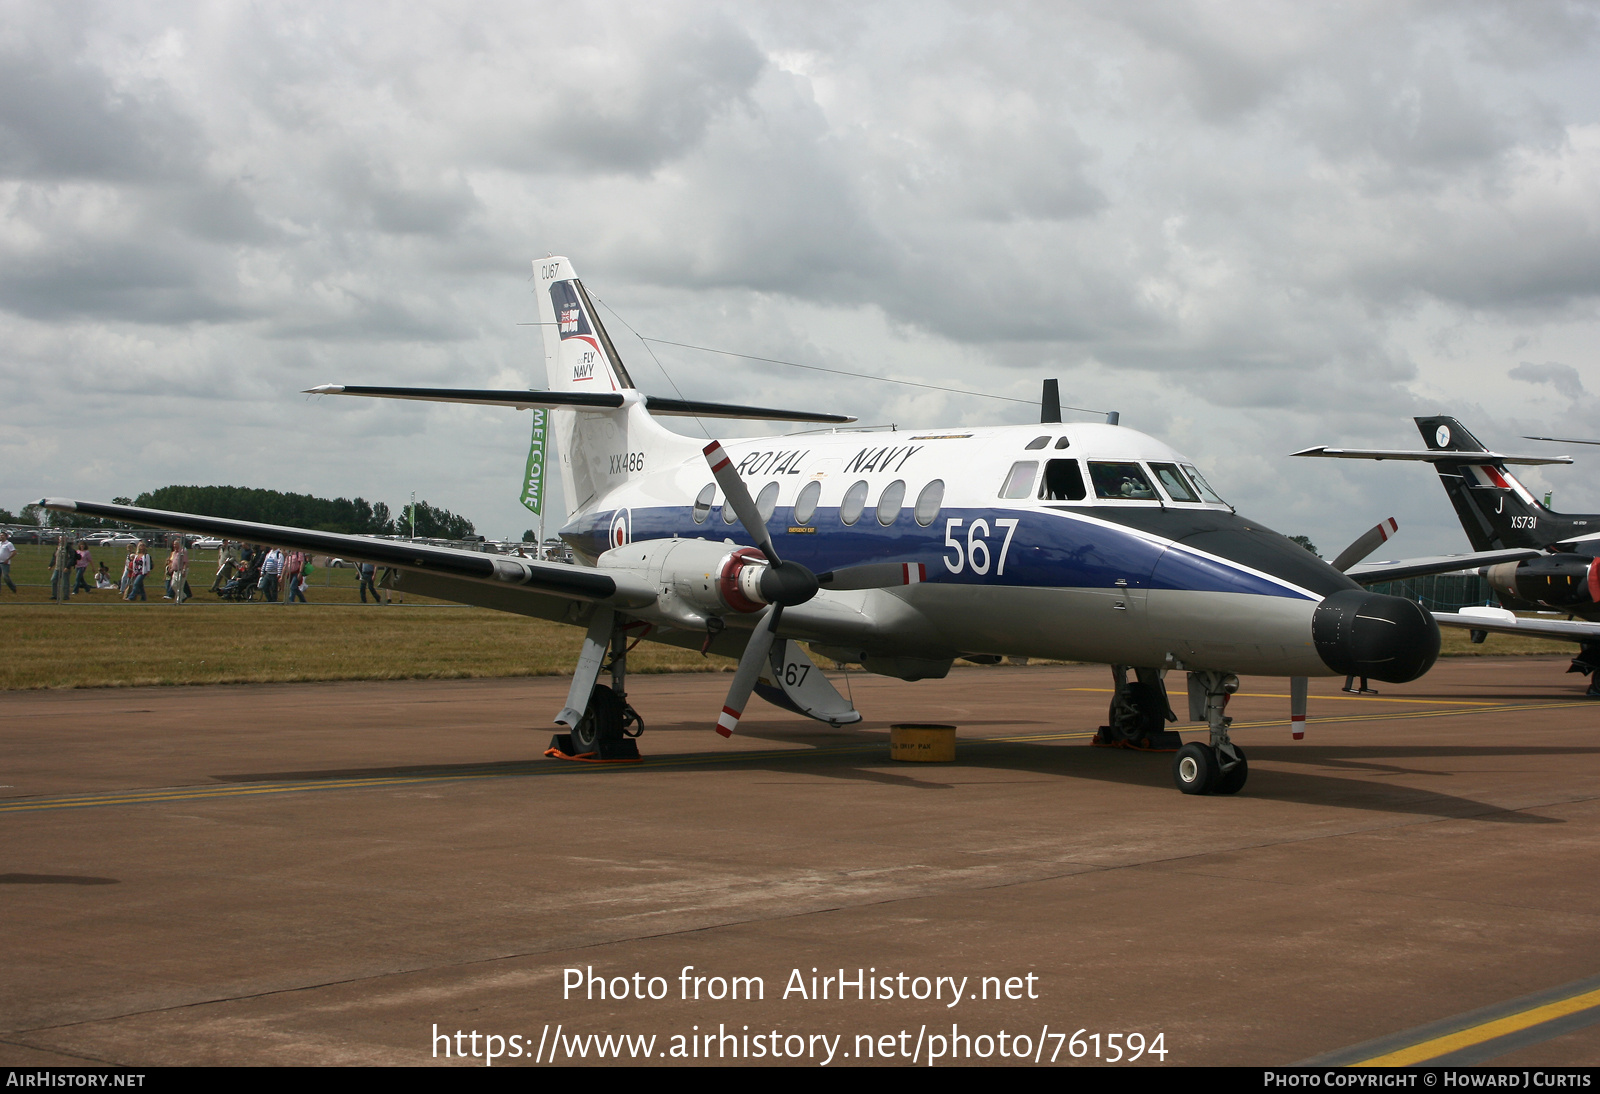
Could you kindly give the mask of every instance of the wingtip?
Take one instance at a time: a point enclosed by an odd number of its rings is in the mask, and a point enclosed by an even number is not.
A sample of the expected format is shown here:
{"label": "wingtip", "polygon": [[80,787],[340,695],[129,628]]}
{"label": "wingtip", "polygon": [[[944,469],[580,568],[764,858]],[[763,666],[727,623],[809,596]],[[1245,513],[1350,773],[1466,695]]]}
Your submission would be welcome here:
{"label": "wingtip", "polygon": [[344,392],[344,386],[333,384],[322,384],[309,389],[305,389],[302,393],[311,394],[338,394]]}

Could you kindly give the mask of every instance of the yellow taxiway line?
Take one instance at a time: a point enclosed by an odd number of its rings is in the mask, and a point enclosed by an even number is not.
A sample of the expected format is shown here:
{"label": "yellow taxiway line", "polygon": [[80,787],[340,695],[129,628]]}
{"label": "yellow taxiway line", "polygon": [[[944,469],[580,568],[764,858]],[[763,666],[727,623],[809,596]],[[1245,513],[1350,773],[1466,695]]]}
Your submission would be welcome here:
{"label": "yellow taxiway line", "polygon": [[1466,1028],[1446,1035],[1429,1039],[1407,1047],[1353,1063],[1348,1066],[1369,1067],[1403,1067],[1428,1061],[1600,1005],[1600,989],[1596,989]]}

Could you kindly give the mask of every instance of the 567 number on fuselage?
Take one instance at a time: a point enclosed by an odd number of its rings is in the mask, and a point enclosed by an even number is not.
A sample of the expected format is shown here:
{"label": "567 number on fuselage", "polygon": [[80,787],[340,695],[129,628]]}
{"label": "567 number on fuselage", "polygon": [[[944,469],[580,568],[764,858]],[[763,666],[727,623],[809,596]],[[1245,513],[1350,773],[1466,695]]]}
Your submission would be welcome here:
{"label": "567 number on fuselage", "polygon": [[1019,518],[999,518],[994,521],[996,530],[993,534],[998,535],[998,529],[1005,528],[1005,536],[998,553],[998,558],[992,558],[987,539],[991,532],[988,521],[982,518],[973,520],[966,530],[965,549],[957,534],[965,521],[961,518],[951,518],[946,521],[945,549],[954,552],[954,558],[949,555],[942,556],[946,567],[951,574],[960,574],[967,571],[980,576],[988,574],[993,562],[996,576],[1004,576],[1006,560]]}

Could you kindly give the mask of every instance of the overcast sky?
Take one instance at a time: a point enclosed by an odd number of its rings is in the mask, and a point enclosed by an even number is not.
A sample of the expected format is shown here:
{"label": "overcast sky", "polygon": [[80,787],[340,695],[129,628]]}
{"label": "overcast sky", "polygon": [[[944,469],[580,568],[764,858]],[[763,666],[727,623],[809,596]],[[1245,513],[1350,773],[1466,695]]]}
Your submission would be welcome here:
{"label": "overcast sky", "polygon": [[[636,380],[649,392],[833,410],[914,426],[1036,421],[1034,407],[854,381],[658,346],[659,366],[621,321],[644,336],[1036,400],[1042,378],[1059,376],[1066,403],[1105,410],[1187,452],[1240,510],[1333,553],[1380,517],[1399,516],[1401,554],[1467,549],[1444,496],[1426,467],[1285,459],[1310,443],[1415,447],[1411,415],[1449,411],[1500,450],[1554,452],[1520,433],[1600,438],[1600,6],[1593,3],[782,3],[175,4],[0,0],[0,469],[0,505],[14,510],[46,493],[104,500],[172,483],[235,484],[404,503],[412,491],[499,537],[533,523],[517,502],[529,418],[513,411],[307,398],[296,391],[323,382],[543,387],[529,261],[553,252],[574,259]],[[1571,446],[1579,463],[1525,476],[1559,508],[1600,510],[1600,450]]]}

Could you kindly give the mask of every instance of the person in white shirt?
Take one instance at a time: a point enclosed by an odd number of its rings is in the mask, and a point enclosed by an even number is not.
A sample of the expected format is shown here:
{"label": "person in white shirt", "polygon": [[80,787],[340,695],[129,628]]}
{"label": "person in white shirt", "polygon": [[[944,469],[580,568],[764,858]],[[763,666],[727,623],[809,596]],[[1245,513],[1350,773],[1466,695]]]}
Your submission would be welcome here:
{"label": "person in white shirt", "polygon": [[186,598],[185,588],[188,563],[188,556],[182,537],[174,537],[166,566],[170,588],[170,598],[177,604],[181,604]]}
{"label": "person in white shirt", "polygon": [[261,579],[260,583],[266,600],[270,603],[277,602],[278,582],[284,564],[284,553],[279,548],[273,548],[266,556],[261,569]]}
{"label": "person in white shirt", "polygon": [[18,591],[10,576],[11,559],[16,552],[16,547],[7,532],[0,532],[0,577],[4,583],[15,595]]}

